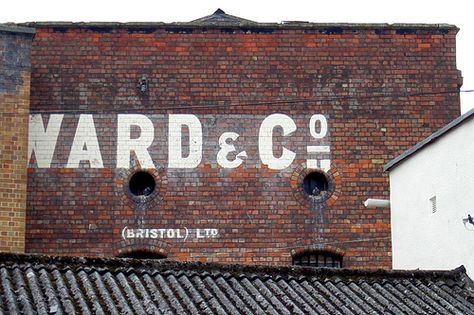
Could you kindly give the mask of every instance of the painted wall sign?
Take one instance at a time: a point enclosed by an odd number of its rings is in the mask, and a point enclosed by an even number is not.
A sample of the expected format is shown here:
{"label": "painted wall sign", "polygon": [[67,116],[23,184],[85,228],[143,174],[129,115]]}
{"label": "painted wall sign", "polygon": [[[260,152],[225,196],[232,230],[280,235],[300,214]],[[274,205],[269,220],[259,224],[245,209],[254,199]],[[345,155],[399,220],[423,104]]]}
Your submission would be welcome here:
{"label": "painted wall sign", "polygon": [[204,239],[215,238],[219,237],[219,229],[215,228],[203,228],[189,229],[185,227],[183,228],[134,228],[123,227],[121,235],[124,240],[131,239],[179,239],[183,241],[187,241],[189,239]]}
{"label": "painted wall sign", "polygon": [[211,161],[223,168],[233,169],[251,161],[256,164],[265,165],[270,169],[281,170],[288,168],[297,158],[306,158],[307,168],[320,168],[326,170],[330,169],[330,151],[327,118],[321,114],[292,117],[278,112],[267,116],[239,115],[205,115],[199,116],[191,114],[151,115],[136,114],[99,115],[85,114],[76,115],[54,114],[46,115],[36,114],[30,115],[29,130],[29,166],[35,168],[88,168],[131,168],[131,158],[136,158],[142,168],[150,169],[162,165],[170,169],[196,169],[203,161]]}

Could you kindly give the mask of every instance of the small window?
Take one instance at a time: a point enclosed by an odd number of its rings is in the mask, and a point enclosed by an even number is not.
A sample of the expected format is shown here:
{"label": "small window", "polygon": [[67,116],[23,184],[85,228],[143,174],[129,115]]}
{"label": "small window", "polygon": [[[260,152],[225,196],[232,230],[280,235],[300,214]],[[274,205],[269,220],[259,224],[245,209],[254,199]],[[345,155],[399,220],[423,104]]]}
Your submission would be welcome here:
{"label": "small window", "polygon": [[139,171],[130,178],[129,185],[130,192],[135,196],[149,196],[155,189],[156,184],[154,178],[149,172]]}
{"label": "small window", "polygon": [[324,173],[320,172],[312,172],[308,174],[307,174],[303,180],[303,189],[306,194],[310,196],[319,196],[321,195],[328,190],[329,185],[328,180]]}
{"label": "small window", "polygon": [[142,250],[138,250],[140,251],[135,251],[120,255],[119,257],[122,258],[144,259],[166,259],[166,256],[158,253]]}
{"label": "small window", "polygon": [[335,253],[322,251],[311,251],[307,252],[304,252],[294,256],[293,259],[293,265],[301,266],[316,267],[338,268],[342,268],[342,256]]}

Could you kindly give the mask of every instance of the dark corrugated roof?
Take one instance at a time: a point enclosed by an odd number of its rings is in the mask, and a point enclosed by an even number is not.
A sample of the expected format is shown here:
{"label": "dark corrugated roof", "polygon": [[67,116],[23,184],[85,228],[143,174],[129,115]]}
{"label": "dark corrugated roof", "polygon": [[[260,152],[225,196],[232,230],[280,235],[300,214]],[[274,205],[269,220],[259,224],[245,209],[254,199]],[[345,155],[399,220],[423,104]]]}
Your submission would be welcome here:
{"label": "dark corrugated roof", "polygon": [[474,314],[474,298],[471,281],[467,276],[463,267],[450,271],[371,271],[290,267],[243,266],[126,259],[110,259],[59,257],[28,255],[0,254],[0,287],[2,300],[0,314],[75,314],[307,314]]}
{"label": "dark corrugated roof", "polygon": [[389,162],[384,166],[384,171],[388,171],[390,170],[404,160],[429,145],[433,143],[445,134],[459,126],[463,123],[471,119],[474,115],[474,108],[460,116],[442,128],[420,142],[411,148],[395,158]]}

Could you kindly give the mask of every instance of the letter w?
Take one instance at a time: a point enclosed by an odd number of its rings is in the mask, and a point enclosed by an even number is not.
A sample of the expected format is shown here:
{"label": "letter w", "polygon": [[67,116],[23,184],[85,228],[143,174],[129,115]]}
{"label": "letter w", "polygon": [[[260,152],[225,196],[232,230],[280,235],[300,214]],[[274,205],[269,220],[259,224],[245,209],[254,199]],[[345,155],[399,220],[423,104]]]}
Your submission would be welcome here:
{"label": "letter w", "polygon": [[43,124],[43,120],[41,114],[30,115],[29,126],[28,149],[28,156],[30,161],[34,150],[37,166],[40,168],[49,168],[51,164],[63,118],[64,114],[51,114],[46,129]]}

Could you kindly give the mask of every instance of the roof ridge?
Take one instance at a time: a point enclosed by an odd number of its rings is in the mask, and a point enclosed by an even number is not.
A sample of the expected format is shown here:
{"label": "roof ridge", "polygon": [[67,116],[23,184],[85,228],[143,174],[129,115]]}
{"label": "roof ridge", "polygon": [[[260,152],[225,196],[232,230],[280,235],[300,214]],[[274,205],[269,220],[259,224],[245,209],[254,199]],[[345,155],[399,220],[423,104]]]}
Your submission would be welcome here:
{"label": "roof ridge", "polygon": [[225,13],[222,9],[218,8],[213,14],[196,19],[189,22],[189,24],[199,24],[208,25],[206,24],[215,25],[241,25],[258,24],[258,23],[250,20],[231,15]]}

